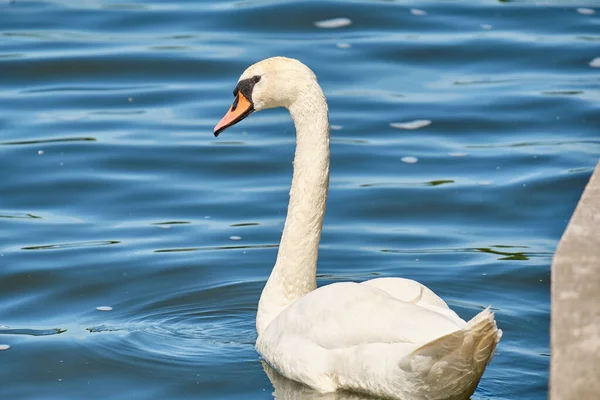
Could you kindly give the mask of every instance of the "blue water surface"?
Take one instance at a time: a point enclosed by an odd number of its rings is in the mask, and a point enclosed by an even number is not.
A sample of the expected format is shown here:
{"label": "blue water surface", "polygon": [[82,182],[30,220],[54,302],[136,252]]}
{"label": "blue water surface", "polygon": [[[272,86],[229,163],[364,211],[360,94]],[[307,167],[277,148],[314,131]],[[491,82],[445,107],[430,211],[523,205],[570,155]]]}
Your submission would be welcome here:
{"label": "blue water surface", "polygon": [[[549,355],[550,267],[553,252],[600,154],[600,64],[600,10],[596,1],[472,1],[298,1],[0,0],[0,349],[0,388],[3,399],[272,399],[274,389],[254,349],[256,303],[275,259],[286,210],[294,147],[294,128],[285,110],[259,112],[215,139],[211,130],[232,102],[231,92],[246,66],[275,54],[299,58],[314,70],[328,98],[332,128],[331,186],[319,260],[319,284],[384,276],[401,276],[421,281],[441,295],[465,320],[491,305],[505,336],[472,399],[547,399]],[[278,398],[317,399],[295,387],[278,387]]]}

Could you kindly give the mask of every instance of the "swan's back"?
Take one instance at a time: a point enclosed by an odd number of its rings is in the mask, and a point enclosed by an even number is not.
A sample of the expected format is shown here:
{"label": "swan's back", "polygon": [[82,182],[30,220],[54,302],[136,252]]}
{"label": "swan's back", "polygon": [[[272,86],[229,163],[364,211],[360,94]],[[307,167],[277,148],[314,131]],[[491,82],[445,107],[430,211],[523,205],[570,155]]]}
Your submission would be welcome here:
{"label": "swan's back", "polygon": [[448,315],[449,309],[428,304],[424,307],[400,300],[371,285],[352,283],[338,283],[322,287],[306,295],[292,304],[273,320],[258,338],[257,349],[270,364],[289,378],[305,383],[323,392],[345,389],[374,394],[386,397],[403,395],[402,399],[440,399],[473,391],[500,337],[491,313],[487,310],[468,323]]}
{"label": "swan's back", "polygon": [[327,349],[343,348],[367,342],[396,343],[410,343],[420,345],[461,328],[466,323],[459,325],[456,321],[440,312],[396,299],[384,291],[372,286],[350,282],[345,282],[323,286],[309,293],[289,306],[268,326],[264,333],[285,331],[287,333],[300,335]]}

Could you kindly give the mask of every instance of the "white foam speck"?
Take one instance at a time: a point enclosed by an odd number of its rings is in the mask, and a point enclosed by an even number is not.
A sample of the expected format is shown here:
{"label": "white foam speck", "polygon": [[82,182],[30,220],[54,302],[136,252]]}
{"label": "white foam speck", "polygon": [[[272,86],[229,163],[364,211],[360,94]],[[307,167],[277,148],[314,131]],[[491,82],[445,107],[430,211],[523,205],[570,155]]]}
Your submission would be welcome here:
{"label": "white foam speck", "polygon": [[336,44],[337,47],[341,49],[346,49],[351,47],[351,44],[347,43],[340,43]]}
{"label": "white foam speck", "polygon": [[330,128],[332,130],[342,130],[343,128],[343,126],[339,125],[331,125]]}
{"label": "white foam speck", "polygon": [[232,240],[237,241],[242,239],[242,237],[240,236],[230,236],[229,239]]}
{"label": "white foam speck", "polygon": [[594,68],[600,68],[600,57],[597,57],[590,61],[589,66],[593,67]]}
{"label": "white foam speck", "polygon": [[39,155],[43,155],[44,153],[44,151],[42,150],[38,150],[37,154]]}
{"label": "white foam speck", "polygon": [[577,8],[576,11],[581,14],[586,15],[591,15],[595,14],[595,10],[594,9],[586,8]]}
{"label": "white foam speck", "polygon": [[0,344],[0,351],[6,350],[10,349],[10,345],[2,344]]}
{"label": "white foam speck", "polygon": [[392,123],[389,125],[394,128],[403,129],[407,129],[412,130],[421,128],[429,125],[433,122],[429,120],[414,120],[416,121]]}
{"label": "white foam speck", "polygon": [[404,156],[406,157],[402,157],[401,160],[402,162],[410,164],[413,164],[418,162],[418,158],[417,157],[409,156]]}
{"label": "white foam speck", "polygon": [[486,24],[481,24],[480,27],[481,28],[485,30],[490,30],[492,29],[492,25]]}
{"label": "white foam speck", "polygon": [[315,22],[314,25],[319,28],[328,29],[339,28],[351,25],[352,21],[348,18],[333,18],[335,19],[324,20]]}
{"label": "white foam speck", "polygon": [[112,311],[113,309],[112,307],[108,306],[100,306],[95,308],[97,309],[95,310],[102,311]]}
{"label": "white foam speck", "polygon": [[481,180],[483,181],[478,181],[477,184],[480,185],[487,186],[485,185],[490,185],[494,182],[493,181],[487,180]]}
{"label": "white foam speck", "polygon": [[410,12],[412,15],[421,16],[427,15],[427,12],[423,10],[417,9],[411,9]]}
{"label": "white foam speck", "polygon": [[468,153],[458,152],[451,152],[447,154],[452,157],[464,157],[468,155]]}

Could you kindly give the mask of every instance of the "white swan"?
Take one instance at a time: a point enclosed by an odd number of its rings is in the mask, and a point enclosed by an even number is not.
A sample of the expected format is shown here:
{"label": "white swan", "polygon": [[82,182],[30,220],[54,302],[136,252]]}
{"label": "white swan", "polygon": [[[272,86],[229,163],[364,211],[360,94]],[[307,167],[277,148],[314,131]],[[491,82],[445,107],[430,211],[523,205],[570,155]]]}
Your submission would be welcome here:
{"label": "white swan", "polygon": [[330,160],[328,110],[326,100],[313,72],[298,60],[274,56],[249,67],[242,75],[234,92],[235,99],[229,111],[214,129],[214,136],[256,111],[282,106],[289,110],[296,129],[296,148],[288,211],[275,265],[259,300],[256,324],[258,336],[256,347],[261,356],[274,368],[287,378],[307,385],[321,393],[348,390],[381,397],[408,400],[458,399],[470,396],[474,391],[501,337],[492,314],[487,308],[467,323],[448,308],[447,304],[427,287],[415,281],[399,278],[381,278],[360,283],[338,283],[316,288],[316,264],[328,189]]}

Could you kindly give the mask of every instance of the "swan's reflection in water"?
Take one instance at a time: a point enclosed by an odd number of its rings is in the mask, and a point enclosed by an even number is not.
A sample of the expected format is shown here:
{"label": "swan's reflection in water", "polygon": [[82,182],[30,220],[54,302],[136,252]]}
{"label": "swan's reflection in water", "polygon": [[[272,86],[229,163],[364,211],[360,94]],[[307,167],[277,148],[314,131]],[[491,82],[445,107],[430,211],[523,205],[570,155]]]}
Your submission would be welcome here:
{"label": "swan's reflection in water", "polygon": [[265,362],[261,360],[265,373],[266,373],[274,388],[274,398],[278,400],[311,400],[315,399],[330,400],[372,400],[375,398],[347,392],[339,392],[322,394],[304,385],[288,379],[284,377],[277,372]]}
{"label": "swan's reflection in water", "polygon": [[[354,393],[346,392],[339,392],[322,394],[304,385],[288,379],[284,377],[277,372],[265,362],[261,360],[262,365],[265,372],[274,387],[273,393],[274,399],[281,400],[365,400],[378,400],[376,398]],[[469,400],[469,397],[455,398],[445,399],[434,399],[437,400]],[[420,397],[409,400],[429,400],[424,397]]]}

